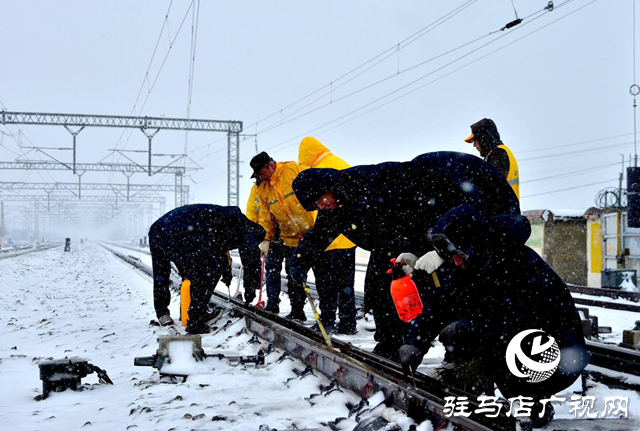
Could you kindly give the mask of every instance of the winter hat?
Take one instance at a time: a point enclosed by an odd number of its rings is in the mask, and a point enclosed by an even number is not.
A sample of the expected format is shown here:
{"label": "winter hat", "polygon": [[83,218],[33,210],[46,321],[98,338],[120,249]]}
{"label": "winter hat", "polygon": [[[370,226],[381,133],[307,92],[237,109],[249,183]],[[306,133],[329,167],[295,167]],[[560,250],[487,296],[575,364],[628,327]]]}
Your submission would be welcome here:
{"label": "winter hat", "polygon": [[498,130],[493,120],[485,118],[469,126],[471,127],[472,134],[464,140],[471,144],[474,140],[478,140],[481,148],[491,148],[502,144]]}
{"label": "winter hat", "polygon": [[341,175],[339,170],[328,168],[315,168],[308,169],[300,173],[293,181],[293,190],[298,200],[305,210],[310,211],[316,210],[315,203],[325,194],[330,191],[333,191]]}
{"label": "winter hat", "polygon": [[251,178],[258,178],[260,170],[271,161],[273,160],[267,153],[263,151],[252,158],[250,162],[250,165],[253,170],[253,175],[252,173]]}
{"label": "winter hat", "polygon": [[487,248],[489,240],[489,228],[487,223],[469,204],[464,204],[450,210],[438,220],[428,235],[429,240],[439,254],[444,258],[453,258],[454,253],[460,258],[466,267],[469,265],[469,259],[478,254],[485,254],[481,251]]}

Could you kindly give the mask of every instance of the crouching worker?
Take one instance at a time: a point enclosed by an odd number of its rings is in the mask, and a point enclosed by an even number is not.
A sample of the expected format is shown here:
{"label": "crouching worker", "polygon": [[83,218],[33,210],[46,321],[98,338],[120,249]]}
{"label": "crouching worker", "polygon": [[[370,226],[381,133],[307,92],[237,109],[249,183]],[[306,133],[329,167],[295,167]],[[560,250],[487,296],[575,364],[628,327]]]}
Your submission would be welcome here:
{"label": "crouching worker", "polygon": [[437,271],[443,286],[434,290],[425,298],[423,312],[413,320],[406,342],[399,350],[402,366],[415,370],[439,333],[447,352],[444,359],[451,364],[443,369],[453,375],[459,386],[478,394],[484,392],[492,396],[494,382],[506,398],[522,396],[533,402],[531,417],[534,426],[541,426],[553,418],[553,409],[548,402],[544,409],[539,401],[567,388],[578,378],[588,362],[581,322],[573,300],[564,282],[533,250],[524,245],[531,231],[528,219],[519,215],[505,215],[485,219],[467,204],[448,211],[434,226],[428,237],[435,250],[428,253],[415,264],[415,270]]}
{"label": "crouching worker", "polygon": [[157,317],[162,326],[173,324],[168,308],[170,301],[170,284],[171,262],[174,262],[182,278],[190,281],[190,306],[188,310],[187,332],[193,334],[209,332],[206,323],[209,319],[208,304],[212,294],[219,280],[229,286],[232,280],[231,263],[227,251],[238,248],[244,271],[245,302],[251,302],[255,297],[255,290],[259,288],[260,272],[260,252],[258,245],[264,239],[265,231],[261,226],[247,219],[238,207],[228,207],[209,204],[194,204],[177,208],[164,215],[150,226],[149,237],[154,279],[154,305]]}

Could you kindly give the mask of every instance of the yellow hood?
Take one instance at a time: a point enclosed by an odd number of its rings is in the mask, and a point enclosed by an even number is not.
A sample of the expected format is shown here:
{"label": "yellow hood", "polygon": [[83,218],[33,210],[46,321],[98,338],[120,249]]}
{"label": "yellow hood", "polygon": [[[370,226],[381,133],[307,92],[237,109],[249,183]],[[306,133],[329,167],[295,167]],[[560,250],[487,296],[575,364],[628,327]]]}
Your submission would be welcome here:
{"label": "yellow hood", "polygon": [[316,139],[312,137],[306,137],[301,140],[299,151],[299,155],[298,159],[299,163],[311,167],[317,167],[318,163],[325,157],[331,153],[329,149]]}

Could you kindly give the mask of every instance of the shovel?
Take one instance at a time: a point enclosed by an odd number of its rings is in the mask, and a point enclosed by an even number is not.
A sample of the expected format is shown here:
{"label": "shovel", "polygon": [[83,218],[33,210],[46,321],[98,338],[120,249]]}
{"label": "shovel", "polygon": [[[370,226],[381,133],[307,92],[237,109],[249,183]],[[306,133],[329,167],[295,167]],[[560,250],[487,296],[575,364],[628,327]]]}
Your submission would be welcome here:
{"label": "shovel", "polygon": [[264,308],[265,307],[265,303],[262,299],[262,287],[264,278],[265,260],[265,255],[261,256],[261,274],[260,279],[259,296],[258,301],[255,306],[260,309]]}

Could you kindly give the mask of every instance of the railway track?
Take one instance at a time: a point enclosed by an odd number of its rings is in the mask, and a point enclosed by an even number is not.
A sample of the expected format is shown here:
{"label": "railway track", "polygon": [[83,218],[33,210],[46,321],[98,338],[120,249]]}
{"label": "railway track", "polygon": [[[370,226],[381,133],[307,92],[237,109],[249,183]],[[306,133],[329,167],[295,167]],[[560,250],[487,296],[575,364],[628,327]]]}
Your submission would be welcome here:
{"label": "railway track", "polygon": [[[425,374],[417,373],[411,377],[405,375],[399,365],[345,342],[332,338],[333,349],[326,346],[320,334],[305,326],[253,307],[247,307],[241,302],[215,292],[212,301],[220,306],[230,308],[245,318],[249,330],[332,379],[342,387],[349,389],[366,399],[380,390],[386,395],[385,404],[400,409],[417,421],[430,419],[436,429],[451,421],[458,430],[494,430],[501,431],[530,429],[528,418],[517,418],[506,416],[502,412],[495,418],[478,415],[452,417],[445,413],[445,397],[467,397],[469,401],[469,411],[473,412],[478,406],[475,396],[453,387]],[[632,375],[640,376],[640,352],[598,342],[588,341],[587,346],[590,356],[590,363],[605,370]],[[151,268],[138,259],[104,244],[100,244],[120,258],[149,275],[153,275]],[[611,372],[588,372],[595,380],[608,384],[622,385],[626,388],[638,390],[638,385],[611,378]],[[173,287],[177,292],[180,283],[179,279],[173,279]],[[240,265],[234,263],[234,272],[239,275]],[[362,304],[362,295],[358,295],[356,301]]]}
{"label": "railway track", "polygon": [[[607,297],[613,299],[624,299],[638,303],[637,305],[633,304],[620,303],[579,297],[574,296],[574,300],[576,304],[594,307],[598,307],[608,309],[636,312],[640,313],[640,293],[626,292],[613,289],[599,288],[570,284],[566,284],[572,293],[587,295],[593,297]],[[114,246],[120,247],[141,253],[150,254],[148,250],[133,246],[111,244]],[[356,264],[356,272],[366,272],[366,264]],[[356,292],[356,295],[362,299],[362,293]]]}
{"label": "railway track", "polygon": [[33,246],[26,246],[20,247],[10,250],[0,251],[0,259],[10,258],[18,256],[35,252],[44,251],[52,248],[59,247],[63,245],[62,243],[49,243],[45,244],[37,244]]}
{"label": "railway track", "polygon": [[[594,365],[615,371],[636,376],[640,376],[640,352],[635,350],[624,348],[617,345],[588,340],[587,345],[590,355],[590,363]],[[614,298],[619,297],[627,299],[632,298],[636,295],[640,295],[627,292],[614,291],[608,292],[604,289],[598,288],[590,288],[579,286],[571,285],[570,288],[577,293],[584,293],[596,295],[605,290],[602,296],[606,296]],[[115,254],[124,259],[147,274],[152,275],[152,271],[150,267],[146,265],[136,258],[116,251],[111,248],[107,248]],[[590,305],[599,307],[603,304],[626,305],[602,301],[596,301],[584,300],[580,302],[576,301],[577,305],[586,302]],[[356,292],[356,306],[362,307],[364,300],[364,295],[360,292]],[[318,298],[314,283],[308,283],[313,299]],[[234,262],[234,276],[239,275],[240,265]],[[179,283],[176,278],[174,288],[177,293],[179,289]],[[286,291],[286,280],[283,280],[283,291]],[[302,325],[297,325],[297,329],[307,328]],[[267,316],[274,317],[272,313],[266,313]],[[626,311],[637,311],[634,309]],[[319,334],[317,338],[321,341]]]}

